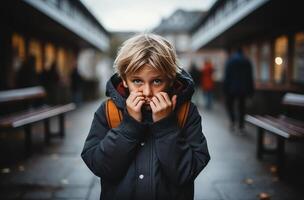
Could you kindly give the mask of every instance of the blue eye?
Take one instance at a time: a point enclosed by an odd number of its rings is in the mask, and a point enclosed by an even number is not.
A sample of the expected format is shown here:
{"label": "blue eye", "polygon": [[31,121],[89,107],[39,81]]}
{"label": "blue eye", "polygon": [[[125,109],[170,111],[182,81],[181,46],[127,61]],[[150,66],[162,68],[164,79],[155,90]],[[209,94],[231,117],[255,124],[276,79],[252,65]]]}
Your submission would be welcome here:
{"label": "blue eye", "polygon": [[142,81],[138,79],[136,79],[132,80],[133,83],[137,85],[141,84],[142,82]]}
{"label": "blue eye", "polygon": [[152,82],[156,85],[160,85],[163,81],[160,79],[156,79]]}

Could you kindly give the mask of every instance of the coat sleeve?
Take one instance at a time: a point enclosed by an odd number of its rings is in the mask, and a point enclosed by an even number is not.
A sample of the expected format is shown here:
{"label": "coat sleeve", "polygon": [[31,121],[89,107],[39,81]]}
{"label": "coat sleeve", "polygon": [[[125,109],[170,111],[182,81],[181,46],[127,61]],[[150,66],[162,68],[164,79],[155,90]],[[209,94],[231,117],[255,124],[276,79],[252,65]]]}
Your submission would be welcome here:
{"label": "coat sleeve", "polygon": [[208,151],[206,139],[202,132],[201,122],[201,118],[196,107],[191,103],[186,124],[181,130],[178,126],[176,115],[172,114],[168,117],[161,120],[153,124],[152,129],[155,135],[156,153],[159,160],[163,172],[172,183],[180,186],[192,182],[208,163],[210,159],[210,156]]}
{"label": "coat sleeve", "polygon": [[138,146],[145,128],[144,124],[138,122],[130,116],[128,115],[127,111],[123,111],[123,120],[117,128],[109,129],[105,115],[105,103],[103,103],[95,113],[91,127],[83,148],[81,155],[82,158],[88,167],[95,175],[100,177],[105,180],[114,182],[120,180],[124,176],[135,157],[137,146]]}

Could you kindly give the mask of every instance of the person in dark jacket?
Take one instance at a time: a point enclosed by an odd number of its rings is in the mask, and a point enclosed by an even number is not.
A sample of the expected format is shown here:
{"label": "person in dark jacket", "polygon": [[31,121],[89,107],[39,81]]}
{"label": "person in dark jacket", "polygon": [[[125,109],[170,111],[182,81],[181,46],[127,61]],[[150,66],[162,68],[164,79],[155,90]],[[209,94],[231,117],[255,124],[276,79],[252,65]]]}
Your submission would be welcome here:
{"label": "person in dark jacket", "polygon": [[39,85],[39,77],[36,71],[35,67],[36,61],[36,57],[32,55],[30,55],[26,61],[22,64],[18,72],[17,73],[16,78],[17,86],[18,88],[31,87]]}
{"label": "person in dark jacket", "polygon": [[100,177],[101,185],[101,191],[100,200],[168,200],[172,199],[179,200],[189,200],[194,198],[194,180],[207,164],[210,159],[206,139],[202,132],[201,117],[195,105],[191,102],[185,125],[182,127],[178,127],[176,111],[183,103],[190,100],[194,91],[193,82],[189,74],[176,65],[176,54],[170,43],[160,36],[152,34],[141,34],[126,41],[122,46],[114,63],[115,73],[107,83],[106,95],[111,98],[124,115],[119,127],[110,129],[107,120],[105,110],[105,102],[101,103],[94,116],[90,131],[86,139],[81,156],[88,167],[96,176]]}
{"label": "person in dark jacket", "polygon": [[224,83],[223,82],[225,97],[226,95],[226,106],[231,123],[229,128],[233,131],[235,128],[236,119],[236,115],[234,107],[236,102],[238,103],[238,127],[241,133],[244,129],[244,118],[245,112],[246,98],[252,95],[254,91],[254,87],[252,71],[252,65],[249,59],[245,57],[241,48],[239,48],[236,52],[231,55],[226,64],[225,68]]}
{"label": "person in dark jacket", "polygon": [[200,70],[199,70],[194,62],[191,62],[189,69],[189,72],[194,82],[194,86],[196,90],[200,85],[200,72],[201,74]]}
{"label": "person in dark jacket", "polygon": [[59,102],[60,97],[59,96],[61,95],[58,89],[60,85],[60,77],[56,63],[56,61],[53,61],[49,69],[44,68],[41,73],[40,76],[40,82],[48,93],[48,98],[47,100],[48,104],[58,104]]}
{"label": "person in dark jacket", "polygon": [[83,83],[84,81],[82,77],[79,72],[77,65],[74,65],[71,74],[71,86],[72,98],[75,104],[80,104],[82,103],[83,89]]}

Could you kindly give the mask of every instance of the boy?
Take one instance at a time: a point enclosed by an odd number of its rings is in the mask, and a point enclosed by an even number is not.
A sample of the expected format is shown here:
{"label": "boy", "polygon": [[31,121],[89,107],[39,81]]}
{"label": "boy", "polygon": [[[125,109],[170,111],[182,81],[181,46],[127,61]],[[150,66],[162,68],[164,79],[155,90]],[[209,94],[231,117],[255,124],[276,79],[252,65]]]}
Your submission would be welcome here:
{"label": "boy", "polygon": [[112,99],[118,109],[122,111],[123,115],[121,123],[115,128],[110,129],[104,101],[95,113],[89,134],[86,140],[82,154],[82,158],[93,173],[101,179],[101,194],[100,199],[105,200],[174,200],[188,200],[193,199],[194,191],[194,179],[207,164],[210,158],[205,137],[202,132],[201,123],[201,118],[195,105],[191,103],[184,126],[180,127],[177,122],[176,112],[184,102],[190,101],[193,91],[193,81],[187,73],[177,66],[176,54],[171,44],[162,37],[152,34],[142,34],[127,40],[122,46],[114,63],[115,73],[108,82],[106,94]]}

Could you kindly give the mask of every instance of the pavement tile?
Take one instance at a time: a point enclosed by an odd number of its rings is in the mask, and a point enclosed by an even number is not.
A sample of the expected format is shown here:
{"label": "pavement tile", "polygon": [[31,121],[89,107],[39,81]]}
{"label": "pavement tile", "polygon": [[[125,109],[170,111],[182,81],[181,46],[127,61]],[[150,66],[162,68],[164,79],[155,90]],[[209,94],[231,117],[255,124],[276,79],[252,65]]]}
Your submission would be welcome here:
{"label": "pavement tile", "polygon": [[90,189],[89,187],[83,188],[85,187],[66,187],[59,190],[54,193],[54,198],[75,199],[86,199],[88,195],[88,193]]}
{"label": "pavement tile", "polygon": [[3,200],[19,199],[20,199],[23,193],[23,191],[22,191],[18,188],[5,188],[1,187],[0,190],[0,199]]}
{"label": "pavement tile", "polygon": [[88,197],[88,200],[98,200],[100,197],[101,188],[99,179],[98,178],[94,178],[94,182],[93,187],[92,187]]}
{"label": "pavement tile", "polygon": [[26,192],[23,196],[22,199],[40,200],[44,200],[51,199],[52,197],[52,191],[30,191]]}
{"label": "pavement tile", "polygon": [[[256,130],[252,127],[246,127],[247,133],[241,136],[228,130],[228,120],[221,104],[215,104],[214,110],[207,112],[200,108],[199,110],[202,115],[202,123],[203,131],[207,139],[211,158],[210,162],[195,180],[195,200],[258,200],[258,193],[265,192],[271,195],[271,200],[298,200],[303,199],[304,195],[302,191],[304,182],[302,170],[304,165],[300,160],[304,160],[304,156],[298,154],[304,150],[304,145],[286,144],[286,150],[288,154],[286,162],[288,169],[288,178],[284,180],[276,179],[275,174],[270,173],[270,167],[275,164],[273,157],[266,157],[262,160],[257,160],[255,156],[256,146]],[[34,154],[28,159],[23,159],[22,150],[23,138],[21,137],[14,143],[5,148],[6,143],[0,140],[0,149],[9,149],[10,155],[12,158],[8,163],[4,163],[5,159],[1,159],[0,188],[0,199],[44,199],[61,200],[73,199],[92,200],[99,199],[100,191],[100,181],[86,166],[80,156],[84,141],[88,133],[94,113],[101,100],[85,104],[67,116],[67,133],[65,139],[53,139],[50,145],[44,146],[42,134],[33,134],[35,143]],[[38,127],[34,129],[39,132],[42,127]],[[8,142],[14,142],[16,138],[14,138]]]}
{"label": "pavement tile", "polygon": [[201,177],[203,176],[199,176],[195,181],[195,200],[220,200],[222,199],[220,195],[214,186],[207,177],[203,178]]}

